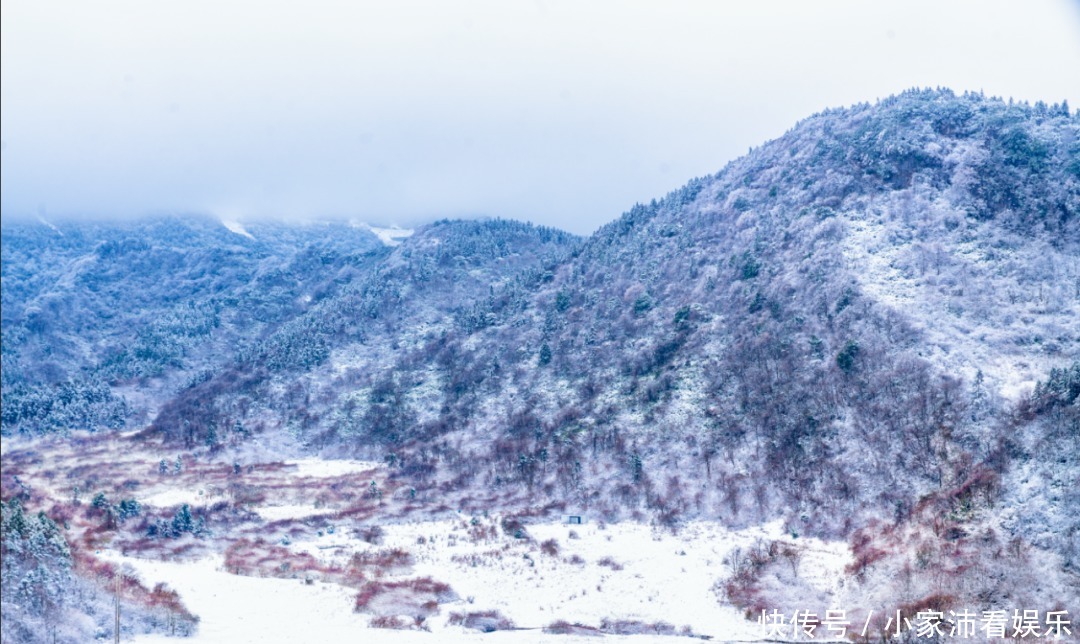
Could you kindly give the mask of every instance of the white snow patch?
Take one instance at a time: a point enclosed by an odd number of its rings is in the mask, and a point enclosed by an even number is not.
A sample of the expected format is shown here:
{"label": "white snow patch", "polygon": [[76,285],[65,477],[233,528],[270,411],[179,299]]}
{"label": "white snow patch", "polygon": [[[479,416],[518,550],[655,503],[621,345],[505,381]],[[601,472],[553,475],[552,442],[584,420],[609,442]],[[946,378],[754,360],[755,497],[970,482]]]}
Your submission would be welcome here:
{"label": "white snow patch", "polygon": [[167,507],[171,507],[186,504],[193,506],[201,505],[205,505],[208,500],[204,490],[188,488],[170,488],[151,495],[140,501],[144,504],[160,508]]}
{"label": "white snow patch", "polygon": [[360,223],[352,222],[353,226],[367,229],[374,234],[387,246],[398,246],[404,239],[413,235],[415,231],[412,229],[404,229],[397,226],[385,227],[378,227],[365,223]]}
{"label": "white snow patch", "polygon": [[316,508],[312,505],[288,504],[282,504],[280,505],[272,505],[260,506],[255,509],[256,513],[262,518],[267,521],[294,520],[314,516],[319,516],[329,514],[334,514],[338,510],[326,508]]}
{"label": "white snow patch", "polygon": [[1029,396],[1033,393],[1037,384],[1037,380],[1032,379],[1007,382],[1002,386],[1000,392],[1003,397],[1010,400],[1019,400]]}
{"label": "white snow patch", "polygon": [[58,234],[63,235],[62,231],[52,223],[39,216],[38,221],[51,229]]}
{"label": "white snow patch", "polygon": [[341,459],[335,460],[322,459],[317,457],[309,457],[301,459],[284,461],[287,466],[294,466],[298,469],[295,475],[305,477],[333,477],[356,473],[368,472],[381,467],[379,463],[368,461]]}
{"label": "white snow patch", "polygon": [[248,238],[254,240],[255,238],[252,234],[245,229],[242,224],[234,220],[226,220],[221,220],[222,225],[230,231],[234,233]]}
{"label": "white snow patch", "polygon": [[[354,641],[357,631],[366,629],[368,617],[351,611],[354,593],[345,588],[330,584],[307,585],[298,580],[237,576],[222,570],[223,557],[216,556],[189,563],[160,562],[124,557],[117,559],[133,566],[149,587],[163,581],[179,593],[187,608],[201,618],[197,634],[187,641],[203,643],[241,643]],[[134,642],[177,642],[176,638],[161,636],[141,636],[130,640]]]}

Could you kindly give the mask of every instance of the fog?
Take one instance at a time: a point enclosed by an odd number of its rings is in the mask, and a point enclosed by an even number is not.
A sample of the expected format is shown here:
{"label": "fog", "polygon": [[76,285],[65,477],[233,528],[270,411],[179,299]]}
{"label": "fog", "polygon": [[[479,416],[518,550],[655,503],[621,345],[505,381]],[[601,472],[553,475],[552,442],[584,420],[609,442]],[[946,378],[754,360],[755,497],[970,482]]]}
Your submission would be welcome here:
{"label": "fog", "polygon": [[1080,104],[1080,3],[1062,1],[990,2],[984,0],[879,2],[794,0],[761,2],[303,2],[3,2],[0,209],[5,217],[133,216],[166,213],[209,213],[221,217],[352,218],[380,224],[410,225],[439,217],[490,216],[524,219],[586,234],[638,202],[661,196],[694,176],[707,174],[822,108],[875,100],[914,86],[944,86],[1025,100]]}

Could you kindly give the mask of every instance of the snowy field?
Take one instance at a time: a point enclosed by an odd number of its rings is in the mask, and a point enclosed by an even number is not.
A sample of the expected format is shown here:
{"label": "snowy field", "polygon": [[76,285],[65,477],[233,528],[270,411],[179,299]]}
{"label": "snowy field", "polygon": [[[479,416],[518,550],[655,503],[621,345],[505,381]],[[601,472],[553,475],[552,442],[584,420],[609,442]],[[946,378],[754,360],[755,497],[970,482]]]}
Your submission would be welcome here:
{"label": "snowy field", "polygon": [[[731,574],[733,549],[746,552],[761,543],[782,542],[800,549],[797,575],[825,591],[835,591],[851,558],[846,545],[784,534],[781,522],[735,531],[711,522],[687,522],[673,529],[632,522],[606,524],[586,514],[580,526],[546,513],[472,515],[411,499],[407,489],[397,488],[385,465],[370,462],[305,458],[236,466],[209,455],[185,454],[178,472],[160,473],[161,455],[116,438],[89,437],[80,442],[42,442],[31,469],[5,444],[5,461],[19,468],[20,479],[58,499],[71,495],[72,480],[98,480],[98,486],[79,492],[85,500],[100,492],[112,499],[131,493],[142,504],[144,516],[172,517],[185,503],[208,523],[205,533],[150,539],[131,520],[113,533],[103,532],[90,521],[72,519],[68,539],[94,547],[93,555],[137,577],[147,589],[164,582],[200,621],[192,642],[562,642],[593,641],[599,636],[614,642],[688,641],[687,637],[724,641],[761,641],[764,629],[717,595],[717,582]],[[124,641],[164,642],[165,635],[138,635]],[[98,468],[88,477],[88,461]]]}
{"label": "snowy field", "polygon": [[[648,623],[664,622],[715,641],[751,641],[761,639],[761,628],[734,608],[720,604],[711,586],[727,572],[724,560],[734,546],[750,547],[755,540],[783,538],[778,524],[733,533],[711,523],[691,523],[676,534],[635,523],[572,526],[551,522],[528,525],[529,541],[503,535],[475,542],[467,536],[473,521],[451,520],[413,522],[388,526],[379,547],[338,533],[291,544],[291,548],[327,559],[341,559],[355,551],[400,547],[413,553],[417,563],[398,577],[431,576],[450,585],[459,598],[440,606],[440,613],[424,622],[430,632],[369,629],[370,615],[352,611],[354,590],[331,583],[239,576],[225,572],[221,556],[210,556],[187,564],[111,556],[130,564],[149,586],[162,580],[181,593],[189,608],[202,619],[195,642],[269,642],[338,641],[363,633],[365,642],[558,642],[595,641],[595,635],[545,634],[541,628],[559,620],[596,627],[604,620],[632,620]],[[803,574],[838,580],[846,559],[846,548],[802,538],[807,553],[801,564]],[[495,610],[513,621],[516,630],[482,633],[446,623],[450,612]],[[686,636],[636,635],[604,635],[607,641],[686,641]],[[558,555],[543,554],[536,545],[552,538],[558,545]],[[166,638],[146,636],[133,641],[156,642]],[[493,523],[481,518],[477,525]]]}

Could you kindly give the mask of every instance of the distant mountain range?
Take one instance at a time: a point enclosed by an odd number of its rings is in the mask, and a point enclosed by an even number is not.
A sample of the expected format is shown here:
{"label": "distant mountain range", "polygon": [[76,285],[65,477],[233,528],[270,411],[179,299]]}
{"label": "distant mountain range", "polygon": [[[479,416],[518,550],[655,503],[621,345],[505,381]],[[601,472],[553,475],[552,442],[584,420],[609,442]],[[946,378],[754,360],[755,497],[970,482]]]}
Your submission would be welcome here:
{"label": "distant mountain range", "polygon": [[[791,532],[849,539],[868,557],[854,575],[895,592],[895,571],[912,565],[911,600],[935,592],[972,606],[995,599],[1076,603],[1080,549],[1080,134],[1080,118],[1064,105],[1020,104],[942,90],[916,90],[881,101],[817,114],[722,169],[649,204],[640,204],[587,238],[511,221],[441,221],[406,234],[343,223],[299,225],[178,218],[117,223],[5,221],[2,236],[3,432],[31,434],[141,426],[183,448],[229,449],[257,438],[276,449],[386,460],[419,491],[458,506],[574,507],[605,518],[638,517],[674,526],[687,517],[711,517],[736,526],[783,518]],[[1027,573],[1001,569],[930,574],[952,562],[993,560],[1016,541],[1028,549]]]}

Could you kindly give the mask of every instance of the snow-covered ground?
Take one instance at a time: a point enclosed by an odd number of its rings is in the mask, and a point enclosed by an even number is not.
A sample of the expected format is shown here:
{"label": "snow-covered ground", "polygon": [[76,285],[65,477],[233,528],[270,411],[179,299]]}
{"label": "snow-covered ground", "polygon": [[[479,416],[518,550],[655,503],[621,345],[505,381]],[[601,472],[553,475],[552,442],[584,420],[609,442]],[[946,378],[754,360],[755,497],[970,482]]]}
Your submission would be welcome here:
{"label": "snow-covered ground", "polygon": [[[314,642],[359,642],[405,644],[469,643],[490,642],[553,644],[557,643],[594,642],[596,637],[546,634],[537,628],[487,633],[466,630],[460,627],[444,627],[431,632],[372,629],[367,626],[369,616],[352,612],[352,593],[336,585],[319,583],[308,585],[296,580],[256,578],[233,575],[221,570],[221,559],[217,557],[186,564],[128,560],[145,580],[166,579],[181,593],[190,609],[202,617],[197,634],[188,640],[194,644],[256,644]],[[621,643],[675,642],[687,640],[681,637],[636,635],[632,636],[606,636],[603,641]],[[159,635],[144,635],[126,641],[136,644],[176,643],[178,639]],[[617,601],[612,601],[611,610],[618,612]]]}
{"label": "snow-covered ground", "polygon": [[[464,517],[386,525],[382,543],[373,546],[342,530],[290,544],[290,550],[309,553],[324,561],[346,561],[356,552],[401,548],[413,554],[415,565],[386,579],[429,577],[450,584],[459,599],[440,605],[440,613],[425,621],[430,632],[369,629],[370,615],[352,612],[356,591],[331,583],[305,584],[302,579],[244,577],[225,572],[219,554],[186,564],[110,556],[133,566],[149,586],[163,580],[180,593],[188,607],[202,619],[194,642],[297,642],[350,641],[361,633],[365,642],[569,642],[593,640],[592,636],[544,634],[542,628],[559,620],[596,627],[604,620],[635,620],[649,624],[663,622],[721,641],[762,640],[762,629],[736,609],[719,603],[711,586],[730,571],[724,561],[733,547],[748,547],[758,540],[785,539],[780,523],[732,532],[714,523],[693,522],[674,533],[638,523],[567,525],[552,520],[526,526],[531,539],[518,539],[493,529],[483,539],[470,537],[470,530],[497,527],[498,519]],[[801,565],[803,574],[816,577],[826,584],[837,581],[847,560],[846,547],[806,538],[793,540],[806,550]],[[517,630],[486,634],[447,624],[449,613],[495,610],[515,623]],[[651,635],[607,636],[606,641],[686,641],[684,637]],[[538,545],[552,539],[557,545],[557,555],[543,553]],[[136,642],[165,641],[156,637],[141,637]]]}
{"label": "snow-covered ground", "polygon": [[170,507],[185,504],[194,506],[207,504],[209,499],[203,489],[191,488],[169,488],[145,497],[141,502],[147,505],[158,507]]}
{"label": "snow-covered ground", "polygon": [[[84,436],[79,441],[39,441],[34,468],[20,471],[20,479],[58,500],[71,499],[70,481],[94,475],[113,486],[100,489],[111,500],[131,493],[148,510],[168,515],[183,502],[206,511],[216,504],[242,504],[245,518],[239,523],[217,523],[210,517],[210,533],[175,540],[149,540],[129,530],[114,534],[95,532],[95,556],[133,567],[147,589],[164,582],[201,621],[193,643],[368,641],[372,642],[571,642],[595,640],[595,635],[543,633],[544,628],[559,622],[612,631],[635,627],[647,634],[603,636],[611,642],[687,641],[684,635],[655,635],[657,625],[668,625],[668,631],[710,637],[715,641],[758,641],[765,635],[763,628],[717,596],[716,583],[732,574],[731,553],[778,541],[800,548],[797,577],[828,593],[839,586],[850,557],[847,545],[787,535],[780,521],[736,531],[710,521],[689,521],[673,530],[633,521],[605,524],[588,515],[583,525],[569,525],[552,516],[468,515],[394,493],[386,465],[365,461],[306,458],[247,464],[236,474],[230,461],[194,453],[185,455],[179,472],[159,473],[160,451],[126,436]],[[429,608],[414,585],[400,591],[419,595],[366,604],[373,612],[355,612],[358,591],[427,579],[450,586]],[[461,626],[461,616],[492,611],[512,622],[515,628],[487,634]],[[423,603],[422,631],[372,628],[375,617],[412,624]],[[80,510],[67,538],[97,524]],[[239,500],[229,487],[238,483],[262,493]],[[4,455],[16,467],[24,462],[4,440]],[[375,499],[365,489],[373,482],[388,493]],[[134,642],[166,641],[159,636],[139,636]],[[96,487],[79,491],[84,500],[99,492]],[[137,486],[126,486],[124,477],[139,477]],[[360,568],[350,568],[356,554],[363,563]],[[236,557],[226,570],[226,550]],[[99,464],[87,471],[88,458]]]}
{"label": "snow-covered ground", "polygon": [[369,461],[340,459],[336,460],[324,459],[313,457],[303,458],[285,461],[286,465],[296,468],[296,476],[307,477],[330,477],[367,472],[380,468],[381,464]]}

